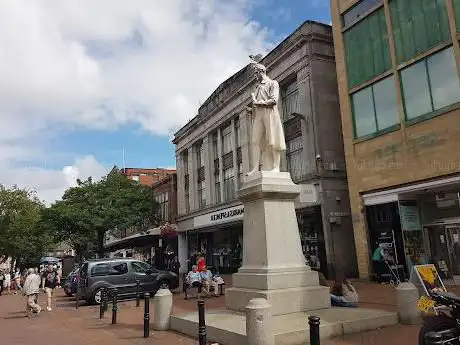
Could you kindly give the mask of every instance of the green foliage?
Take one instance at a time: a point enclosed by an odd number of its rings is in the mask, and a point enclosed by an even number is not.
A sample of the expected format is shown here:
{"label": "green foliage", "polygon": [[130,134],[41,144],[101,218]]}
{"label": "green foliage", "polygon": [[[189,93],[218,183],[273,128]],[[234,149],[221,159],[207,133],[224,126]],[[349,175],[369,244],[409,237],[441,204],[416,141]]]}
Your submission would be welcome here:
{"label": "green foliage", "polygon": [[145,230],[156,222],[156,217],[159,205],[154,201],[151,187],[141,185],[127,178],[114,168],[110,173],[99,182],[95,182],[90,178],[84,181],[77,180],[78,185],[66,190],[61,201],[56,202],[44,212],[43,220],[57,235],[60,240],[65,240],[72,244],[79,253],[85,255],[92,250],[96,249],[99,254],[103,255],[103,243],[105,235],[108,231],[114,231],[131,227],[137,227]]}
{"label": "green foliage", "polygon": [[44,205],[39,201],[34,192],[19,188],[15,186],[11,188],[7,188],[0,184],[0,253],[5,259],[10,256],[22,262],[38,262],[42,254],[49,249],[53,242],[53,238],[50,232],[41,227],[40,219]]}

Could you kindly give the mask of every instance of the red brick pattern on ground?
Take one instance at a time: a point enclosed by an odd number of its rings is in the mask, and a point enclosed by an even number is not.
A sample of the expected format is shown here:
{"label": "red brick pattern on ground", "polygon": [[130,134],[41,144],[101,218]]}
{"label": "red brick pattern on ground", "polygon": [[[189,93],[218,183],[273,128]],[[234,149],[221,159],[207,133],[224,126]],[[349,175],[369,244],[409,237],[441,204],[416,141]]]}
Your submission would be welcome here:
{"label": "red brick pattern on ground", "polygon": [[[171,332],[155,332],[151,326],[151,334],[149,339],[143,339],[143,305],[136,309],[134,301],[123,302],[119,304],[118,325],[111,325],[111,313],[110,308],[103,320],[99,320],[99,307],[83,305],[76,311],[75,307],[75,299],[64,296],[60,289],[55,302],[56,304],[52,312],[47,312],[44,307],[45,295],[40,294],[40,303],[44,309],[38,317],[26,318],[24,310],[26,300],[20,295],[6,295],[0,296],[0,333],[2,337],[2,343],[9,344],[60,345],[64,343],[68,345],[145,345],[149,344],[176,345],[197,345],[197,340]],[[351,335],[340,339],[322,340],[323,345],[416,345],[419,326],[396,326],[359,334]],[[395,311],[396,298],[393,286],[362,283],[356,282],[356,286],[360,295],[362,307],[381,309]],[[182,294],[174,294],[174,300],[173,313],[178,314],[196,310],[196,299],[184,300]],[[206,309],[224,308],[226,298],[222,297],[206,299]],[[450,288],[451,292],[460,293],[460,288]],[[151,320],[153,320],[153,303],[151,303]],[[227,276],[227,282],[231,281]]]}

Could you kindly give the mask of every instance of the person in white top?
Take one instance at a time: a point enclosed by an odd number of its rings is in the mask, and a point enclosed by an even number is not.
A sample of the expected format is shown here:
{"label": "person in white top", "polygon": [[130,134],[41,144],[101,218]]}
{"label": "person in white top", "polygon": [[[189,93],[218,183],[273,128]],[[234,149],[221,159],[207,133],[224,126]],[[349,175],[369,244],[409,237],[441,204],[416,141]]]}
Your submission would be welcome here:
{"label": "person in white top", "polygon": [[193,265],[195,266],[192,266],[192,271],[189,272],[186,277],[186,282],[190,287],[194,287],[198,289],[198,293],[201,293],[201,290],[203,286],[201,279],[201,275],[198,269],[197,265]]}
{"label": "person in white top", "polygon": [[4,275],[4,288],[7,289],[7,293],[10,294],[11,292],[11,275],[9,271],[7,271]]}
{"label": "person in white top", "polygon": [[31,312],[39,314],[41,310],[41,308],[36,302],[40,289],[41,280],[39,275],[35,273],[33,268],[30,268],[22,290],[23,294],[27,298],[26,313],[29,318],[32,314]]}

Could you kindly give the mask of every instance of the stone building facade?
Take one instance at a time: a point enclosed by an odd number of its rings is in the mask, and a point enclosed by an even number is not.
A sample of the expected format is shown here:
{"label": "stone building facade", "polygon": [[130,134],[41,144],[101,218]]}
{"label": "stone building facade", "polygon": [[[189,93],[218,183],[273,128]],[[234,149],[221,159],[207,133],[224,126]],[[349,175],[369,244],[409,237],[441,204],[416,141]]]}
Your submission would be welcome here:
{"label": "stone building facade", "polygon": [[[460,227],[459,193],[460,189],[460,150],[458,150],[460,134],[460,87],[459,82],[460,52],[458,39],[460,32],[460,0],[439,1],[401,0],[330,0],[345,152],[356,250],[360,276],[366,278],[379,273],[371,257],[382,243],[399,274],[408,276],[414,264],[435,263],[445,276],[460,274],[458,250]],[[384,272],[388,279],[392,272]]]}
{"label": "stone building facade", "polygon": [[[290,172],[294,182],[300,185],[302,191],[296,203],[298,222],[305,256],[310,265],[330,276],[334,274],[337,267],[346,269],[348,274],[354,275],[356,265],[346,177],[331,27],[323,24],[307,21],[264,57],[261,63],[266,66],[268,75],[280,83],[280,98],[279,107],[285,130],[287,149],[281,163],[282,170]],[[183,271],[193,263],[195,253],[205,253],[208,264],[223,272],[234,272],[240,267],[242,251],[242,229],[244,209],[236,194],[244,179],[245,173],[249,171],[249,139],[252,123],[245,109],[250,103],[255,84],[252,68],[246,66],[220,85],[199,109],[198,115],[176,133],[173,141],[176,146],[176,165],[178,177],[178,205],[179,259]]]}

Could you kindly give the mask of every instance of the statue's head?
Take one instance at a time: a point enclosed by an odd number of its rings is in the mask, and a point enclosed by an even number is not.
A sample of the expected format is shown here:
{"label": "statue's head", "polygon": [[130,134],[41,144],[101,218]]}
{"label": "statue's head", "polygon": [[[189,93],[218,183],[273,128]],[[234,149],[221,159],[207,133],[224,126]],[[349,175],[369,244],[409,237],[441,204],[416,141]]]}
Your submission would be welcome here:
{"label": "statue's head", "polygon": [[263,79],[266,74],[266,67],[259,62],[263,59],[261,54],[257,54],[256,56],[252,55],[249,56],[251,60],[251,65],[253,69],[255,77],[259,82],[263,80]]}
{"label": "statue's head", "polygon": [[266,67],[263,65],[258,63],[254,65],[254,74],[257,81],[261,82],[266,75]]}

